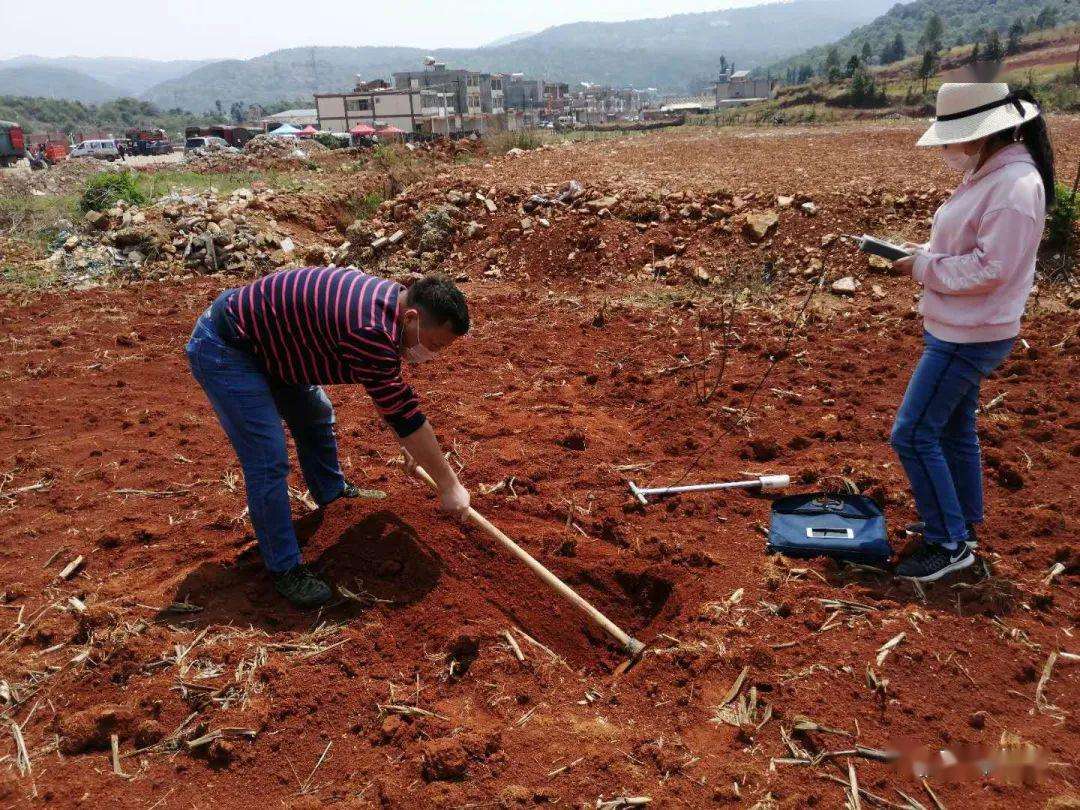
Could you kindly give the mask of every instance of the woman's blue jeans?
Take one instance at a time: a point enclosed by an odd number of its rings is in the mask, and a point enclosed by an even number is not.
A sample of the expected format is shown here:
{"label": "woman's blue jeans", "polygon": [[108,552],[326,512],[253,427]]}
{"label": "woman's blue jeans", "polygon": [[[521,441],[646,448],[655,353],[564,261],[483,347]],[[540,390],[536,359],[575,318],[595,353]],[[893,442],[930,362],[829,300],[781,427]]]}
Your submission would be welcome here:
{"label": "woman's blue jeans", "polygon": [[925,540],[954,550],[968,538],[967,524],[980,524],[983,519],[983,489],[980,445],[976,429],[980,384],[1010,353],[1014,339],[968,344],[946,342],[924,332],[925,348],[910,381],[891,433],[891,443],[903,465],[911,486],[920,519],[925,523]]}
{"label": "woman's blue jeans", "polygon": [[240,461],[244,476],[250,518],[264,562],[272,573],[287,571],[302,560],[292,520],[287,480],[289,465],[283,419],[292,435],[306,483],[314,499],[322,506],[340,496],[346,482],[339,467],[333,408],[326,394],[317,386],[279,384],[267,378],[254,355],[226,343],[213,327],[208,311],[199,318],[186,348],[193,375],[203,388]]}

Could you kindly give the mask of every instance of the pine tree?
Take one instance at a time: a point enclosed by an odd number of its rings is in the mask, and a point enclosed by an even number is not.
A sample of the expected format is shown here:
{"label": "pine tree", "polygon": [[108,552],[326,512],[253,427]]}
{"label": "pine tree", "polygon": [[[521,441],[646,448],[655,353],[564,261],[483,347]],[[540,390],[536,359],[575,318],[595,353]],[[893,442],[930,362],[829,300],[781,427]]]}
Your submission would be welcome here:
{"label": "pine tree", "polygon": [[927,92],[929,79],[933,77],[937,72],[938,58],[937,54],[932,50],[929,49],[924,52],[922,61],[917,72],[917,77],[921,79],[923,84],[923,94]]}
{"label": "pine tree", "polygon": [[969,63],[974,63],[980,61],[981,57],[980,46],[980,42],[975,42],[968,60]]}
{"label": "pine tree", "polygon": [[1042,9],[1036,19],[1035,26],[1038,30],[1043,30],[1056,27],[1058,22],[1058,13],[1056,7],[1049,5]]}
{"label": "pine tree", "polygon": [[845,76],[849,79],[853,77],[856,71],[862,66],[859,57],[856,55],[852,55],[848,61],[845,68]]}
{"label": "pine tree", "polygon": [[882,64],[889,64],[903,59],[906,55],[906,47],[901,33],[897,32],[893,41],[885,46],[882,51],[881,58]]}
{"label": "pine tree", "polygon": [[920,47],[927,51],[939,52],[942,47],[942,39],[944,31],[944,27],[941,19],[937,14],[933,14],[927,21],[922,35],[919,41]]}
{"label": "pine tree", "polygon": [[864,65],[870,65],[873,59],[873,49],[868,41],[863,44],[861,52],[861,60]]}
{"label": "pine tree", "polygon": [[999,62],[1003,57],[1003,50],[1000,35],[997,31],[991,31],[987,38],[984,58],[986,61]]}
{"label": "pine tree", "polygon": [[1007,41],[1005,51],[1007,55],[1013,55],[1019,53],[1024,32],[1024,26],[1021,19],[1017,18],[1012,24],[1008,31]]}
{"label": "pine tree", "polygon": [[834,47],[829,50],[824,65],[827,79],[831,84],[839,79],[840,57],[838,49]]}

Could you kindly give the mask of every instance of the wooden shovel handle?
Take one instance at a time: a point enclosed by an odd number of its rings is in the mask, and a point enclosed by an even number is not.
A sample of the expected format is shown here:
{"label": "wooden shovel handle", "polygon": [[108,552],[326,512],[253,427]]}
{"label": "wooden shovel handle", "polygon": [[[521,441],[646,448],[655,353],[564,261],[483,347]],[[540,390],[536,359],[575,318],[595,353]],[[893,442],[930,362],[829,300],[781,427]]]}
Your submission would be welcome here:
{"label": "wooden shovel handle", "polygon": [[[623,631],[595,607],[566,584],[477,511],[470,506],[466,516],[489,535],[498,541],[511,553],[523,562],[549,586],[591,619],[594,623],[619,642],[628,653],[636,656],[643,650],[644,645]],[[415,474],[437,492],[438,486],[425,469],[417,465],[415,469]]]}

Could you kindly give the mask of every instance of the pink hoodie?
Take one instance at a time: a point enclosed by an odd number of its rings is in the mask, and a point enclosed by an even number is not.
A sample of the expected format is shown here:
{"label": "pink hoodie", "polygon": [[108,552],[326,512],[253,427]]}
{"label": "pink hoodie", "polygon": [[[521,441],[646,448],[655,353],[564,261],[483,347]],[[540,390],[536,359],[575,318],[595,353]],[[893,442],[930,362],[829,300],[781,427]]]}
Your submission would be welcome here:
{"label": "pink hoodie", "polygon": [[952,196],[938,209],[934,217],[930,241],[915,256],[913,278],[924,286],[920,308],[926,330],[940,340],[961,343],[989,342],[1017,336],[1028,295],[1033,287],[1036,256],[1045,222],[1045,193],[1041,176],[1025,145],[1013,144],[996,152],[977,172],[967,174]]}

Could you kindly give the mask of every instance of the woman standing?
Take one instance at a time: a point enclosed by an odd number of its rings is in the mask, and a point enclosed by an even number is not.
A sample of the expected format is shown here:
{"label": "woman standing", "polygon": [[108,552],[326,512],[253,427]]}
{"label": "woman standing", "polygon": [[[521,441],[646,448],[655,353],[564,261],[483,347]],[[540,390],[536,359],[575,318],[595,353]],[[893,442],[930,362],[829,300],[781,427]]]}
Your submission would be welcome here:
{"label": "woman standing", "polygon": [[924,319],[924,352],[913,374],[893,426],[890,440],[904,467],[912,489],[925,542],[897,566],[897,575],[927,582],[974,563],[975,527],[983,521],[982,467],[976,420],[981,382],[1007,357],[1020,330],[1020,320],[1034,282],[1036,256],[1045,222],[1046,208],[1054,199],[1053,155],[1045,121],[1029,92],[1012,93],[1005,83],[946,83],[937,94],[937,119],[920,139],[918,146],[938,146],[947,165],[965,176],[951,197],[936,211],[929,243],[909,246],[914,255],[894,263],[923,286],[920,309]]}

